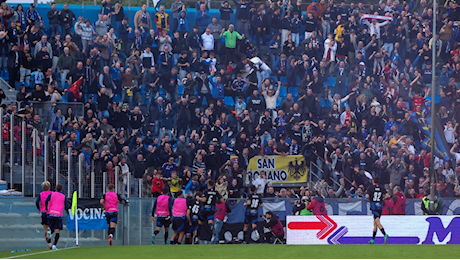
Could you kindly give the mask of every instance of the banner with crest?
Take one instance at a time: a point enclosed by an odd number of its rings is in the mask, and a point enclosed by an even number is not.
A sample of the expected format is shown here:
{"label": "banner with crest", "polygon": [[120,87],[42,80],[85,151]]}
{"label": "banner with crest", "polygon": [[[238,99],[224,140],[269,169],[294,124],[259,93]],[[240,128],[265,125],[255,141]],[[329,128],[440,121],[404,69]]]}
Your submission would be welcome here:
{"label": "banner with crest", "polygon": [[257,156],[250,159],[247,169],[247,176],[246,183],[249,184],[259,176],[261,171],[265,171],[268,180],[270,180],[273,186],[283,186],[283,184],[293,184],[306,183],[308,180],[308,166],[305,159],[302,155],[293,155],[291,156]]}

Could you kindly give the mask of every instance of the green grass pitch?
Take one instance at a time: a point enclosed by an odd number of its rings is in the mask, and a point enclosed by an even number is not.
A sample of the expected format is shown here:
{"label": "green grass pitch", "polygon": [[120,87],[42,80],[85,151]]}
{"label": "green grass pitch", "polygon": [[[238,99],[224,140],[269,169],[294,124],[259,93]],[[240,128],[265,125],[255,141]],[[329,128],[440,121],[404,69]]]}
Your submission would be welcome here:
{"label": "green grass pitch", "polygon": [[0,258],[57,259],[106,259],[110,258],[121,259],[127,258],[142,259],[162,259],[169,258],[192,259],[210,259],[208,258],[227,259],[245,258],[254,259],[282,259],[305,258],[343,258],[347,259],[358,258],[388,258],[392,259],[399,258],[432,259],[459,258],[460,245],[331,245],[309,246],[272,245],[264,244],[252,244],[248,245],[161,245],[139,246],[85,247],[66,249],[61,249],[57,251],[52,251],[48,249],[35,249],[29,252],[11,253],[11,251],[0,251]]}

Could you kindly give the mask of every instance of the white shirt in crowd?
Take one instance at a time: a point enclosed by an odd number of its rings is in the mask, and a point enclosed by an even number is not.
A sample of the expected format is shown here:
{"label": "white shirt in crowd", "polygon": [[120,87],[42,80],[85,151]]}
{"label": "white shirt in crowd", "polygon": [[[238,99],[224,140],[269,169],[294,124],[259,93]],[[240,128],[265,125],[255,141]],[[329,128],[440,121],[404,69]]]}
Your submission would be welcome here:
{"label": "white shirt in crowd", "polygon": [[122,179],[124,184],[127,184],[127,178],[129,174],[130,170],[129,172],[129,167],[127,163],[126,162],[123,166],[121,162],[118,165],[120,166]]}
{"label": "white shirt in crowd", "polygon": [[447,126],[445,126],[444,131],[444,133],[447,143],[451,144],[455,143],[454,129],[451,127],[447,128]]}
{"label": "white shirt in crowd", "polygon": [[253,183],[253,184],[256,188],[257,189],[256,193],[259,194],[263,194],[265,189],[265,186],[268,184],[270,187],[270,181],[264,178],[260,178],[260,175]]}
{"label": "white shirt in crowd", "polygon": [[271,70],[269,66],[258,57],[253,57],[253,58],[249,60],[253,63],[263,71],[266,71]]}
{"label": "white shirt in crowd", "polygon": [[214,49],[214,38],[212,34],[208,34],[204,33],[201,36],[201,37],[203,44],[203,49],[209,51]]}

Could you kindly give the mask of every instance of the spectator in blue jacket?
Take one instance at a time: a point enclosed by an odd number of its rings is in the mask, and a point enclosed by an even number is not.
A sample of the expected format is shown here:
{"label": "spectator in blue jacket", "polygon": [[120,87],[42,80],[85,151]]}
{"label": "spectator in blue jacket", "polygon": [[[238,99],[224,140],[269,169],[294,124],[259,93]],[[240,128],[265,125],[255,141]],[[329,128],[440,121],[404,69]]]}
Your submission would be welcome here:
{"label": "spectator in blue jacket", "polygon": [[[219,75],[211,79],[212,76],[210,76],[210,82],[212,86],[212,91],[211,89],[212,95],[212,97],[217,100],[218,99],[224,99],[224,86],[221,79],[221,75],[220,77]],[[213,75],[216,73],[213,71],[212,70],[211,75]]]}
{"label": "spectator in blue jacket", "polygon": [[198,181],[198,176],[196,175],[192,177],[192,178],[186,186],[184,192],[186,194],[192,197],[193,197],[193,193],[199,190],[200,186],[201,186],[199,182]]}
{"label": "spectator in blue jacket", "polygon": [[210,23],[210,17],[205,5],[206,4],[201,4],[200,6],[200,10],[199,10],[195,13],[196,19],[196,26],[198,26],[199,31],[199,35],[203,34],[206,28]]}

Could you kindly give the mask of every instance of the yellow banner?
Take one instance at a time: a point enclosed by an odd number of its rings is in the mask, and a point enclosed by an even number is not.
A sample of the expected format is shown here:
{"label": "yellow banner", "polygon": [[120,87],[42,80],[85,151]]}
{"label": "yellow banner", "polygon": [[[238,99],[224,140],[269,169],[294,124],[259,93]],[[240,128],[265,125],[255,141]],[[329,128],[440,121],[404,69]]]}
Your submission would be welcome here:
{"label": "yellow banner", "polygon": [[[304,157],[300,155],[293,155],[291,156],[257,156],[250,159],[249,164],[247,168],[248,178],[254,179],[258,177],[261,171],[265,171],[267,178],[274,184],[302,183],[306,183],[308,179],[308,169],[306,161]],[[249,184],[249,179],[245,180]]]}

